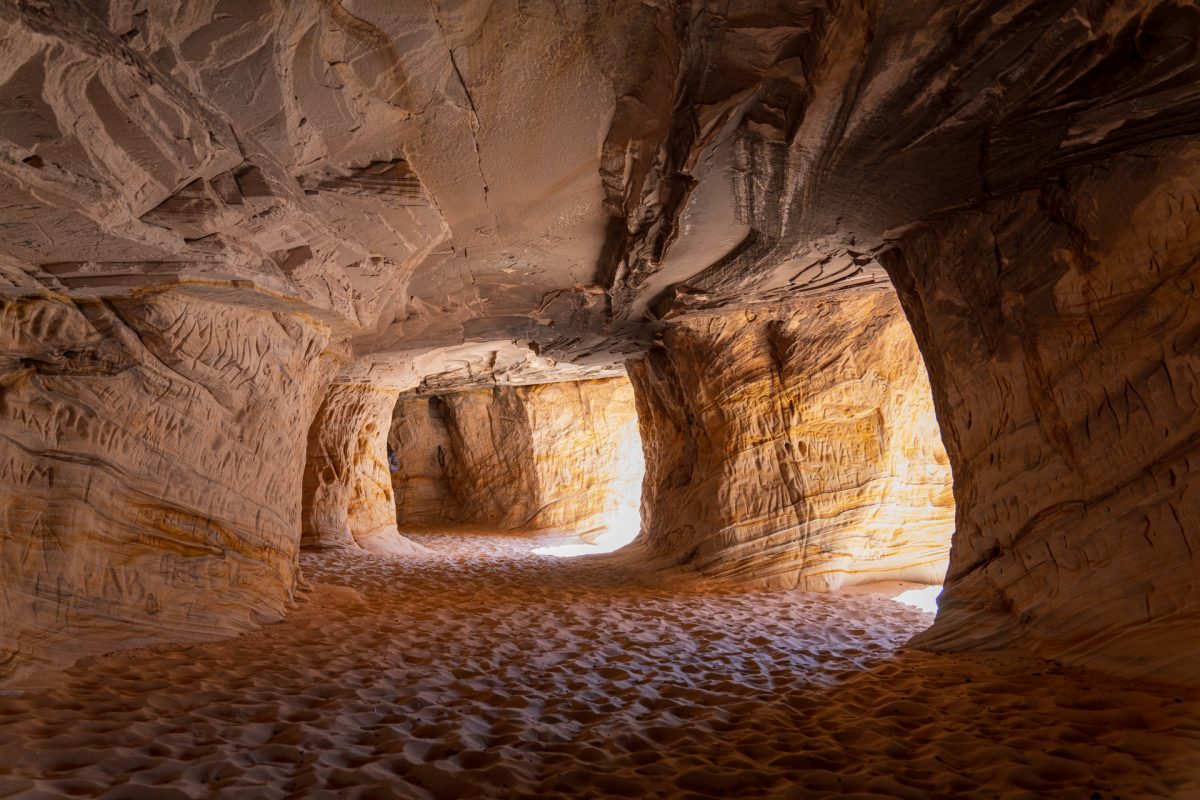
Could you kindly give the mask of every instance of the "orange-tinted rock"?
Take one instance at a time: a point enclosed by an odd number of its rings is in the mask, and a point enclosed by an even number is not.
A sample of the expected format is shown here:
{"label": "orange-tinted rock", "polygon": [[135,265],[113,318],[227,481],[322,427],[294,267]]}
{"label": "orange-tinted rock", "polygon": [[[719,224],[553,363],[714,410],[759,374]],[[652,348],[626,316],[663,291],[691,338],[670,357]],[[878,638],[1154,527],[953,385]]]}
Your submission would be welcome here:
{"label": "orange-tinted rock", "polygon": [[307,548],[357,548],[381,554],[405,554],[424,549],[399,535],[396,525],[396,510],[386,448],[388,429],[399,391],[358,384],[336,384],[330,387],[309,430],[304,480],[302,545]]}
{"label": "orange-tinted rock", "polygon": [[388,442],[397,462],[397,469],[391,476],[399,526],[403,528],[419,528],[458,522],[463,516],[458,499],[452,490],[446,475],[445,466],[450,444],[444,416],[444,406],[439,397],[401,397],[396,405],[390,428]]}
{"label": "orange-tinted rock", "polygon": [[647,474],[642,504],[643,532],[635,544],[663,562],[715,578],[745,583],[827,590],[846,584],[886,579],[940,582],[954,525],[949,468],[939,437],[927,379],[913,338],[893,292],[875,291],[852,298],[816,300],[782,308],[706,315],[682,320],[667,332],[663,345],[629,366],[639,408]]}
{"label": "orange-tinted rock", "polygon": [[642,469],[632,388],[626,378],[464,391],[434,397],[402,399],[392,425],[392,443],[401,466],[393,477],[401,527],[466,522],[515,529],[550,529],[585,531],[605,525],[625,507],[637,502]]}
{"label": "orange-tinted rock", "polygon": [[0,300],[0,472],[0,668],[15,679],[33,678],[42,665],[68,662],[83,655],[153,642],[223,637],[280,617],[290,603],[297,575],[304,434],[337,361],[326,351],[329,330],[301,317],[224,305],[175,292],[127,300],[69,302],[52,296]]}
{"label": "orange-tinted rock", "polygon": [[[208,374],[166,379],[196,386],[194,447],[207,454],[201,483],[235,494],[266,415],[301,429],[270,435],[302,442],[328,344],[351,353],[334,380],[433,394],[471,387],[612,376],[664,334],[679,350],[699,314],[791,305],[806,297],[854,304],[895,278],[930,364],[963,514],[944,617],[925,642],[949,648],[1020,644],[1086,665],[1179,678],[1194,650],[1172,640],[1196,637],[1191,321],[1198,305],[1186,254],[1195,252],[1191,164],[1200,127],[1200,12],[1193,0],[1075,3],[1028,0],[914,0],[902,3],[676,3],[504,0],[457,5],[420,0],[182,3],[87,0],[0,4],[0,292],[15,305],[60,304],[128,318],[158,307],[165,288],[193,293],[166,334],[108,323],[72,335],[118,353],[156,346],[172,371],[176,342],[210,338],[234,361],[263,358],[273,372],[245,381],[222,361]],[[460,456],[441,479],[435,449],[414,454],[411,518],[482,517],[503,524],[552,524],[587,514],[561,498],[544,510],[536,494],[579,469],[543,475],[531,444],[509,446],[471,420],[519,416],[504,399],[463,405]],[[0,415],[13,443],[40,437],[70,475],[95,462],[139,487],[148,470],[57,433],[112,417],[150,442],[175,438],[180,427],[143,383],[82,402],[79,414],[46,422],[18,402]],[[760,561],[747,541],[767,541],[806,458],[793,452],[737,467],[762,474],[760,484],[692,496],[720,538],[701,547],[744,554],[725,566],[741,579],[791,580],[779,561]],[[32,571],[38,593],[74,592],[78,574],[141,547],[137,513],[160,502],[204,509],[210,501],[177,499],[194,480],[163,477],[115,516],[100,560],[64,558]],[[25,374],[27,350],[51,351],[57,395],[85,394],[110,364],[96,347],[62,346],[63,328],[30,316],[13,322],[22,346],[3,357],[12,374]],[[660,457],[696,469],[669,444],[708,428],[714,420],[681,417],[701,381],[669,390],[690,368],[648,362],[647,383],[663,396]],[[831,424],[822,435],[866,477],[882,470],[857,427]],[[94,530],[65,523],[14,534],[21,555]],[[258,471],[290,486],[298,467],[291,447],[267,443]],[[255,531],[286,504],[279,491],[239,509],[233,529]],[[321,333],[307,347],[261,347],[273,323]],[[172,597],[207,608],[207,585],[186,569]],[[2,502],[23,507],[30,472],[0,474]],[[251,581],[236,545],[218,567],[233,586]],[[271,413],[229,405],[289,386]],[[764,512],[763,522],[729,527],[719,506]],[[781,320],[787,337],[821,336],[823,321]],[[745,425],[751,451],[776,435],[767,417]],[[760,398],[747,401],[746,415],[788,415]],[[92,615],[77,623],[82,642],[110,622]],[[828,501],[833,509],[854,491],[835,475]],[[507,486],[496,498],[481,491],[488,468]],[[45,616],[48,648],[68,622]],[[733,377],[741,366],[690,353]],[[127,593],[91,584],[81,597]]]}
{"label": "orange-tinted rock", "polygon": [[937,624],[917,641],[924,646],[947,649],[1023,646],[1049,657],[1133,676],[1194,683],[1200,650],[1200,382],[1200,211],[1195,198],[1200,150],[1193,146],[1171,154],[1157,147],[1097,170],[1086,168],[1069,173],[1055,185],[1014,195],[906,233],[887,259],[925,353],[954,471],[959,523]]}

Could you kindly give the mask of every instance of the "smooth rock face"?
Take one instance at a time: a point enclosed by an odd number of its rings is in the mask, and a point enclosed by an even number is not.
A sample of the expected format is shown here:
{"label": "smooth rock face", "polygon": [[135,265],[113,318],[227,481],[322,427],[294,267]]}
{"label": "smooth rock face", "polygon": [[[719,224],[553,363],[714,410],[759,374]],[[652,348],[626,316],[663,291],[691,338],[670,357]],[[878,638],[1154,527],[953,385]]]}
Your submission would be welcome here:
{"label": "smooth rock face", "polygon": [[1195,466],[1200,456],[1200,216],[1195,187],[1200,179],[1200,148],[1146,148],[1136,156],[1114,160],[1106,170],[1076,169],[1051,186],[1014,195],[905,233],[887,258],[925,352],[954,470],[959,522],[937,623],[916,641],[934,648],[1027,646],[1044,655],[1117,673],[1194,683],[1200,648],[1200,485]]}
{"label": "smooth rock face", "polygon": [[170,291],[133,301],[71,302],[52,296],[0,300],[0,468],[5,488],[0,497],[0,664],[10,679],[34,679],[41,664],[59,664],[87,654],[162,640],[197,640],[229,635],[280,617],[289,604],[295,582],[305,429],[338,362],[328,350],[328,328],[300,317],[229,306]]}
{"label": "smooth rock face", "polygon": [[427,398],[405,398],[397,405],[390,441],[402,464],[393,476],[400,528],[469,523],[512,529],[564,529],[583,533],[605,525],[617,517],[628,520],[639,495],[642,466],[632,388],[625,377],[601,380],[465,391]]}
{"label": "smooth rock face", "polygon": [[301,546],[311,549],[349,548],[394,555],[419,552],[422,548],[399,535],[396,525],[396,511],[386,447],[389,425],[399,392],[365,385],[336,384],[330,387],[309,430],[304,483]]}
{"label": "smooth rock face", "polygon": [[681,322],[667,334],[662,345],[628,367],[637,398],[647,465],[642,507],[643,531],[634,544],[669,564],[738,583],[830,590],[844,584],[890,579],[937,583],[944,573],[954,516],[948,461],[939,436],[926,374],[894,293],[878,290],[848,298],[710,315]]}

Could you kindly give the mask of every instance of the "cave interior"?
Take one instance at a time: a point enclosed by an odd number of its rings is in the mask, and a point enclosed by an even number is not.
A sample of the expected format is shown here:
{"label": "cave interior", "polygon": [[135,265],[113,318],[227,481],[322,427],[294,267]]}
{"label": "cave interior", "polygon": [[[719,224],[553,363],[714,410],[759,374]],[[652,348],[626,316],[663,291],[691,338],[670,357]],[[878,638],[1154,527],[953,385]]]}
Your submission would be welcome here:
{"label": "cave interior", "polygon": [[55,0],[0,3],[0,797],[1200,797],[1200,387],[1200,8],[1194,0],[611,0]]}

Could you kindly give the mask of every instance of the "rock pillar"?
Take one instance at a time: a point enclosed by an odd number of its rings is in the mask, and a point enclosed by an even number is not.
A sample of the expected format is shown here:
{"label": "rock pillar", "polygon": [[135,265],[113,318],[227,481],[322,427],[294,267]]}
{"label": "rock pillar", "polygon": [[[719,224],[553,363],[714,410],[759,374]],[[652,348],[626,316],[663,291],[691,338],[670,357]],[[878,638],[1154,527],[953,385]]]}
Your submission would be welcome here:
{"label": "rock pillar", "polygon": [[387,434],[399,391],[362,384],[336,384],[330,387],[309,430],[307,459],[304,474],[303,527],[302,545],[309,549],[354,548],[382,554],[405,554],[422,550],[416,544],[399,535],[396,525],[396,509],[387,452]]}
{"label": "rock pillar", "polygon": [[844,584],[894,578],[933,583],[942,579],[953,525],[949,467],[940,439],[924,366],[893,291],[869,290],[863,293],[760,310],[712,314],[683,319],[666,332],[662,345],[628,367],[637,398],[646,462],[641,534],[636,543],[660,561],[718,579],[747,584],[829,590]]}
{"label": "rock pillar", "polygon": [[930,648],[1028,647],[1040,655],[1124,675],[1196,683],[1200,644],[1200,374],[1200,207],[1196,197],[1200,147],[1178,143],[1170,156],[1157,149],[1068,172],[1055,181],[907,231],[885,257],[926,359],[954,473],[958,521],[947,579],[936,624],[915,642]]}

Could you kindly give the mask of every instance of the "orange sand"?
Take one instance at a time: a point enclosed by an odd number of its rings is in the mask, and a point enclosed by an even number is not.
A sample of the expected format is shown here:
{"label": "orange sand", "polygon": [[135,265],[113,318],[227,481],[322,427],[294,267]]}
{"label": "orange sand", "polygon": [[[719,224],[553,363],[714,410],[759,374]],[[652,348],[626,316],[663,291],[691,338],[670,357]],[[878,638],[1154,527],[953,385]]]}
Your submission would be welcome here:
{"label": "orange sand", "polygon": [[471,534],[416,536],[435,553],[417,560],[371,556],[303,556],[313,592],[288,620],[237,640],[111,655],[78,663],[51,688],[0,695],[0,797],[415,797],[1027,797],[1200,797],[1200,696],[1125,684],[1009,656],[968,659],[899,650],[932,616],[872,594],[819,595],[792,591],[672,591],[631,586],[606,556],[570,560],[531,554],[531,538]]}

